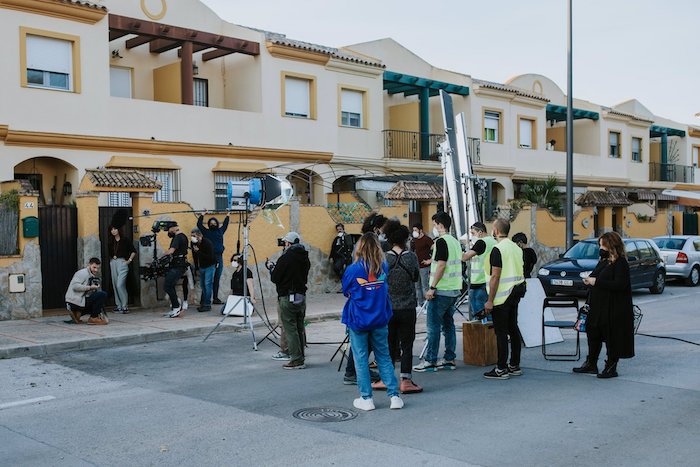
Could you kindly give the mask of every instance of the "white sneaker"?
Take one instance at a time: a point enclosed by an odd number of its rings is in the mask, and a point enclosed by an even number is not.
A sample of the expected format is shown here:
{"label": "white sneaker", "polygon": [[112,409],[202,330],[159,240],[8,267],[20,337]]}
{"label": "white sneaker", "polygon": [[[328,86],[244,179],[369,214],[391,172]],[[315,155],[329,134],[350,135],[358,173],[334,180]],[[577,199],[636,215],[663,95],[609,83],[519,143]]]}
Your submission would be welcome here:
{"label": "white sneaker", "polygon": [[181,306],[182,310],[188,310],[188,302],[186,301],[184,301]]}
{"label": "white sneaker", "polygon": [[404,403],[402,399],[398,396],[392,396],[390,399],[391,403],[390,404],[390,409],[400,409],[404,407]]}
{"label": "white sneaker", "polygon": [[[375,409],[375,406],[372,398],[368,399],[364,399],[361,397],[354,400],[353,404],[355,408],[366,411],[370,411]],[[393,403],[393,397],[392,399],[392,405]]]}
{"label": "white sneaker", "polygon": [[173,308],[169,314],[168,315],[169,318],[175,318],[179,317],[184,314],[183,312],[183,308],[181,307],[177,307],[179,308]]}

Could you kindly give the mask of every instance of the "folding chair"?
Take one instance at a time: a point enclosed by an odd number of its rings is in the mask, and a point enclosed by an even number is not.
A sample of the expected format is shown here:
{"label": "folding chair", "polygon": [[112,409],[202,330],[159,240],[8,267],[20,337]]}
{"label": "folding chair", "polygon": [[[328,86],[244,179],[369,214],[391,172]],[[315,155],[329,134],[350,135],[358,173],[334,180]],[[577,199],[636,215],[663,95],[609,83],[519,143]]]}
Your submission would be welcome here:
{"label": "folding chair", "polygon": [[[542,315],[542,345],[541,349],[543,355],[546,360],[573,361],[578,361],[581,355],[580,348],[580,333],[575,328],[576,321],[560,320],[553,320],[549,321],[545,320],[545,308],[573,308],[578,317],[578,301],[577,297],[563,296],[561,297],[546,297],[543,302]],[[558,354],[552,353],[547,353],[546,347],[545,332],[547,327],[563,329],[571,329],[576,331],[576,347],[574,353],[562,353]]]}

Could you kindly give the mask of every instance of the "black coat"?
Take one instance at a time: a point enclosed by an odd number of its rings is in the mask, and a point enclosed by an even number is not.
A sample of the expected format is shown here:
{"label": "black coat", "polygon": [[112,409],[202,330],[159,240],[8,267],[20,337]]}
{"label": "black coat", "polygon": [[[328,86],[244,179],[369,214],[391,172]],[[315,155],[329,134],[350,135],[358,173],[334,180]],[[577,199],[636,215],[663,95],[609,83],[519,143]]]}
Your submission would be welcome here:
{"label": "black coat", "polygon": [[622,257],[611,263],[607,260],[601,260],[590,276],[596,278],[596,283],[591,289],[589,298],[590,310],[587,321],[587,330],[594,330],[600,332],[608,348],[608,352],[620,358],[629,358],[634,357],[634,340],[633,307],[629,265],[626,258]]}

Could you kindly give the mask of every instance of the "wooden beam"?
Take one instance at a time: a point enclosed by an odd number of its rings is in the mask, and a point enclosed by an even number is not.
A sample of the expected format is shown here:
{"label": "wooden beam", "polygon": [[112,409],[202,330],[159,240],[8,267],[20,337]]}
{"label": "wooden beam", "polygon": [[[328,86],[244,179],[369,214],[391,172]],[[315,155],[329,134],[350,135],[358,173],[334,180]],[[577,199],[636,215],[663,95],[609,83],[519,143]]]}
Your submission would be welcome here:
{"label": "wooden beam", "polygon": [[[193,45],[193,53],[195,53],[212,48],[214,46],[200,45]],[[178,57],[181,57],[181,50],[178,50]]]}
{"label": "wooden beam", "polygon": [[221,57],[227,55],[237,52],[235,50],[218,48],[219,49],[208,52],[202,53],[202,59],[204,62]]}
{"label": "wooden beam", "polygon": [[131,49],[150,42],[154,40],[155,40],[155,38],[151,36],[137,36],[137,37],[126,40],[125,44],[127,49]]}
{"label": "wooden beam", "polygon": [[109,34],[109,40],[110,42],[130,34],[131,33],[125,32],[120,32],[110,31]]}
{"label": "wooden beam", "polygon": [[162,39],[154,39],[149,45],[150,53],[162,53],[179,47],[183,43],[180,41],[174,41]]}

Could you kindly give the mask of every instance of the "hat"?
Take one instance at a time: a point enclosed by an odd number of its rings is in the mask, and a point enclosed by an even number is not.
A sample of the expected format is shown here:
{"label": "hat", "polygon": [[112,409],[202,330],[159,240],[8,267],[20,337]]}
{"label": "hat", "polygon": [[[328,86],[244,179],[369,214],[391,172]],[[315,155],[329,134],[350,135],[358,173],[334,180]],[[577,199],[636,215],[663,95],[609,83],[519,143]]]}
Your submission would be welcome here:
{"label": "hat", "polygon": [[301,240],[301,238],[299,234],[293,231],[291,231],[281,238],[283,239],[282,240],[287,242],[291,244],[299,243]]}
{"label": "hat", "polygon": [[201,233],[200,229],[196,227],[194,227],[193,229],[192,227],[191,233],[196,234]]}

